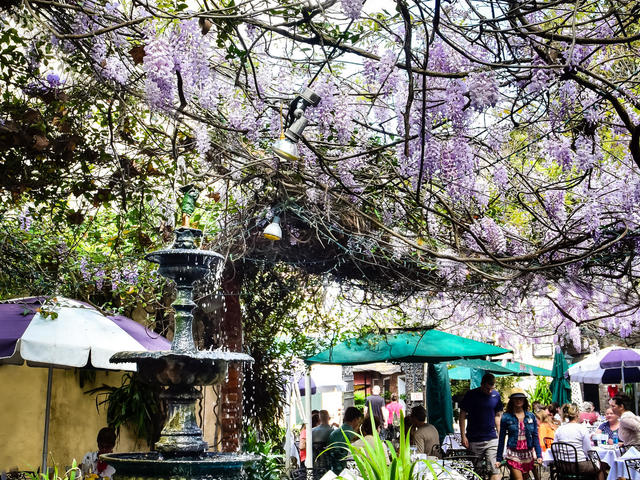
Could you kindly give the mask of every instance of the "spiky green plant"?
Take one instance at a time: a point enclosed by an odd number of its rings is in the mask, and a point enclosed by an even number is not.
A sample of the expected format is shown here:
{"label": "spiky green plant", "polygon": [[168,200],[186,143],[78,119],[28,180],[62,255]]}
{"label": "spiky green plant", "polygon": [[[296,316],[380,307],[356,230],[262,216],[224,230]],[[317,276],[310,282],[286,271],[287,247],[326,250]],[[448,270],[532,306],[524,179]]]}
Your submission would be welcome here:
{"label": "spiky green plant", "polygon": [[[400,438],[399,447],[397,453],[390,440],[385,441],[390,455],[390,460],[384,447],[385,443],[380,437],[375,427],[375,420],[371,417],[373,437],[373,443],[365,441],[363,447],[354,446],[345,433],[346,444],[364,480],[411,480],[413,476],[413,471],[417,462],[411,460],[410,439],[410,429],[405,430],[405,423],[404,416],[401,411],[400,422]],[[358,438],[364,439],[362,435],[356,434]]]}
{"label": "spiky green plant", "polygon": [[75,480],[81,478],[81,474],[80,469],[77,464],[75,458],[70,469],[66,471],[60,471],[57,465],[52,469],[45,472],[28,472],[27,475],[28,480]]}

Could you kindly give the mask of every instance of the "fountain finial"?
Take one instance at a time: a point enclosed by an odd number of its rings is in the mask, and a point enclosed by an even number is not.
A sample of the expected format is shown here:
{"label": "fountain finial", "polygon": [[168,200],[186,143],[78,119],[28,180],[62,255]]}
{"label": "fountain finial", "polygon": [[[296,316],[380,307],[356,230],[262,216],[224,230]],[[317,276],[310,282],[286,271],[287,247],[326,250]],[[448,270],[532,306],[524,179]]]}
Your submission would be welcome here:
{"label": "fountain finial", "polygon": [[200,193],[199,189],[196,188],[194,184],[189,184],[180,188],[180,192],[184,194],[180,203],[180,207],[182,212],[182,227],[189,227],[190,221],[190,217],[193,213],[195,211],[196,203]]}

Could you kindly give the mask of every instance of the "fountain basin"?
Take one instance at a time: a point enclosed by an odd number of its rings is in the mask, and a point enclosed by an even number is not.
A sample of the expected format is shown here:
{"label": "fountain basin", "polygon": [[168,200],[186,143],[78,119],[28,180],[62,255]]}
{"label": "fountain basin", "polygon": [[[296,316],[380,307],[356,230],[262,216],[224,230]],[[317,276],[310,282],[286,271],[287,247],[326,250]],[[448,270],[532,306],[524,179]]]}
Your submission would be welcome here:
{"label": "fountain basin", "polygon": [[100,458],[115,468],[114,480],[154,480],[158,479],[177,480],[198,480],[235,479],[242,478],[242,471],[245,464],[260,460],[260,456],[252,454],[207,452],[195,456],[167,457],[157,452],[150,452],[146,453],[113,453],[101,455]]}
{"label": "fountain basin", "polygon": [[191,285],[197,281],[203,279],[213,269],[225,259],[218,252],[194,249],[173,248],[173,249],[160,250],[146,255],[145,259],[151,262],[159,264],[158,272],[162,276],[173,280],[179,285]]}
{"label": "fountain basin", "polygon": [[246,354],[242,353],[214,350],[210,351],[197,351],[189,353],[184,353],[172,351],[158,351],[136,352],[126,351],[117,353],[111,357],[110,361],[114,363],[137,363],[138,371],[142,379],[148,382],[155,382],[165,386],[180,386],[187,387],[195,385],[211,385],[223,382],[227,372],[227,363],[233,361],[253,362],[253,358]]}

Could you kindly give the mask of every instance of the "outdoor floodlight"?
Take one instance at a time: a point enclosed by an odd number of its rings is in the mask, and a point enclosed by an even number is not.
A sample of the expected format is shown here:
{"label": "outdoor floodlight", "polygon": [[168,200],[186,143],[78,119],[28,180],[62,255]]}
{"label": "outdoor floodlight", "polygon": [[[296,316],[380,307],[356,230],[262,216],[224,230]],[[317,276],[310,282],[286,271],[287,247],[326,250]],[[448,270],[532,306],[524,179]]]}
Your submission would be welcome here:
{"label": "outdoor floodlight", "polygon": [[272,147],[274,153],[284,160],[300,160],[297,144],[302,136],[303,131],[308,123],[308,119],[303,115],[308,106],[317,106],[322,99],[309,88],[304,88],[302,92],[290,103],[285,124],[286,129]]}
{"label": "outdoor floodlight", "polygon": [[263,234],[264,237],[270,240],[276,241],[281,240],[282,236],[282,230],[280,226],[280,219],[278,216],[274,216],[273,221],[264,229]]}

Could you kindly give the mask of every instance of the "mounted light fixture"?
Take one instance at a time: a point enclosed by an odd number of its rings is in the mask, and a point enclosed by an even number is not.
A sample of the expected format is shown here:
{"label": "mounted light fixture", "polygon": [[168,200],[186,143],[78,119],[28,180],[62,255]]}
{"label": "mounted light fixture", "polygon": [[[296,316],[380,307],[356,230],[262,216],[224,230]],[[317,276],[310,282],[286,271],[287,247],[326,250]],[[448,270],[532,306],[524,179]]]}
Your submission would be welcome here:
{"label": "mounted light fixture", "polygon": [[273,221],[264,229],[263,234],[264,237],[270,240],[276,241],[281,240],[282,236],[282,230],[280,224],[280,219],[278,216],[274,216]]}
{"label": "mounted light fixture", "polygon": [[274,144],[272,148],[275,154],[284,160],[294,161],[300,159],[297,144],[302,136],[303,131],[308,123],[308,119],[303,115],[308,106],[317,106],[322,99],[309,88],[304,88],[300,94],[290,103],[285,125],[286,129],[281,133],[280,137]]}

